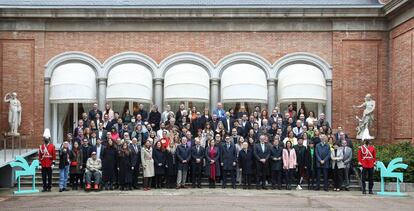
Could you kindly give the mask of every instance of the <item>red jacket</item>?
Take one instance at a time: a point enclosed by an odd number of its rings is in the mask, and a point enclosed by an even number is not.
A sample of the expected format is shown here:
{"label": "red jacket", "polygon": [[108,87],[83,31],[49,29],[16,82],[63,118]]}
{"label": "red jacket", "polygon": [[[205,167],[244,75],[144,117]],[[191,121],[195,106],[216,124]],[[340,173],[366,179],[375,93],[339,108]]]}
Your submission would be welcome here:
{"label": "red jacket", "polygon": [[376,151],[374,146],[371,146],[365,147],[365,145],[363,145],[359,147],[358,154],[358,162],[361,163],[362,167],[365,168],[372,168],[375,166],[376,158]]}
{"label": "red jacket", "polygon": [[39,154],[39,160],[42,167],[51,167],[53,163],[54,160],[56,160],[56,154],[55,147],[52,143],[46,144],[48,145],[43,144],[39,146],[39,151],[38,156]]}

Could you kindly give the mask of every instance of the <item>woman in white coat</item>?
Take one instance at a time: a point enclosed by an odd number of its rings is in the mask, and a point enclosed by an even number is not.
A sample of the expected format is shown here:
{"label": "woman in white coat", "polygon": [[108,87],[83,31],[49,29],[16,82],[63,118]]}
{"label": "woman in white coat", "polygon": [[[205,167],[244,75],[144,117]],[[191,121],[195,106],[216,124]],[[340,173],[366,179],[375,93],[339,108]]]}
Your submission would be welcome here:
{"label": "woman in white coat", "polygon": [[154,177],[155,174],[154,169],[154,161],[152,156],[153,150],[150,140],[146,140],[144,146],[141,151],[141,158],[143,170],[143,185],[144,191],[150,190],[151,178]]}
{"label": "woman in white coat", "polygon": [[344,168],[345,166],[343,160],[343,149],[342,147],[338,147],[340,146],[339,142],[335,142],[333,145],[334,150],[331,151],[331,157],[332,163],[331,161],[333,172],[333,177],[334,187],[334,191],[340,191],[342,184]]}

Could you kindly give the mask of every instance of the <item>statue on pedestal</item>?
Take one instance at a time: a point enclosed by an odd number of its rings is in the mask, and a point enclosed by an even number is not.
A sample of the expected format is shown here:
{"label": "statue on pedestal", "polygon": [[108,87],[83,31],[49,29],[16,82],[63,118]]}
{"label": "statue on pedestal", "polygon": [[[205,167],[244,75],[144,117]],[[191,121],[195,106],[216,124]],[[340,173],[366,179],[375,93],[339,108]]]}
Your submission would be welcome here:
{"label": "statue on pedestal", "polygon": [[363,115],[360,119],[357,115],[356,118],[359,122],[359,124],[357,128],[357,139],[366,140],[374,139],[374,137],[369,134],[369,128],[372,124],[374,120],[374,115],[373,113],[375,109],[375,102],[372,98],[371,94],[367,94],[365,97],[365,102],[358,106],[353,106],[354,110],[356,108],[364,108]]}
{"label": "statue on pedestal", "polygon": [[10,93],[7,93],[4,98],[4,102],[9,103],[8,121],[10,129],[10,132],[7,133],[7,135],[17,136],[21,134],[18,133],[18,127],[20,126],[21,122],[21,105],[20,101],[16,98],[17,96],[18,95],[14,92]]}

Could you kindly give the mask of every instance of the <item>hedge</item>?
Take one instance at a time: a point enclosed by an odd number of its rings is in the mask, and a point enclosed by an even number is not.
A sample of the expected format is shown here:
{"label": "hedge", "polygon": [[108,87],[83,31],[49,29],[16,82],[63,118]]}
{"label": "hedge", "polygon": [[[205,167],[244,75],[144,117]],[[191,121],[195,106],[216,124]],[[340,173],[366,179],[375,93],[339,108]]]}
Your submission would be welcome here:
{"label": "hedge", "polygon": [[[399,157],[403,157],[403,163],[407,164],[408,168],[404,172],[404,182],[414,182],[414,146],[409,142],[403,142],[395,144],[378,145],[378,146],[374,145],[376,149],[377,155],[377,160],[383,162],[387,168],[389,162],[393,159]],[[354,154],[353,158],[354,166],[358,166],[357,156],[357,152],[361,143],[354,143]],[[374,178],[375,181],[380,181],[380,175],[379,171],[375,171]],[[386,181],[395,181],[395,179],[386,179]],[[400,169],[396,171],[404,171]]]}

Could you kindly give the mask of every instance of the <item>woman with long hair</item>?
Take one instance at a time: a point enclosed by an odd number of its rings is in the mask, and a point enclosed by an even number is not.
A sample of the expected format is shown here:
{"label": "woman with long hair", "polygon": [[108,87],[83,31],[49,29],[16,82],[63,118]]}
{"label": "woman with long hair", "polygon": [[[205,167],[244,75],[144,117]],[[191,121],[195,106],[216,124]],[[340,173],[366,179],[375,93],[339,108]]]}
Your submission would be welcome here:
{"label": "woman with long hair", "polygon": [[165,149],[161,141],[157,141],[154,146],[155,146],[155,150],[154,148],[153,152],[154,167],[155,173],[155,188],[161,188],[163,183],[163,179],[165,175],[167,164],[167,157]]}
{"label": "woman with long hair", "polygon": [[126,190],[132,190],[132,167],[131,154],[129,150],[128,143],[123,141],[121,149],[118,152],[118,159],[119,181],[120,189],[121,191]]}
{"label": "woman with long hair", "polygon": [[105,190],[113,190],[113,183],[116,182],[115,179],[115,171],[117,171],[116,167],[117,163],[117,150],[115,144],[114,144],[112,139],[108,139],[108,142],[106,146],[103,150],[101,158],[102,158],[102,167],[103,179],[105,187]]}
{"label": "woman with long hair", "polygon": [[285,172],[286,178],[286,188],[287,190],[291,190],[291,181],[293,180],[293,176],[295,172],[297,163],[295,150],[293,149],[292,142],[287,140],[285,149],[283,149],[283,157],[282,155],[283,161],[283,168]]}
{"label": "woman with long hair", "polygon": [[82,154],[79,145],[79,143],[75,141],[73,144],[72,150],[70,152],[70,180],[72,185],[72,189],[75,190],[77,190],[79,185],[80,177],[81,179],[82,169]]}
{"label": "woman with long hair", "polygon": [[144,191],[146,191],[150,190],[151,178],[154,177],[155,174],[154,169],[154,164],[153,155],[152,157],[153,151],[152,144],[150,140],[146,140],[144,146],[141,151],[141,158],[143,170],[143,181]]}
{"label": "woman with long hair", "polygon": [[209,145],[206,151],[206,162],[205,173],[208,178],[209,182],[209,188],[215,188],[216,178],[220,176],[220,166],[219,161],[220,153],[219,148],[215,145],[215,140],[211,140]]}

